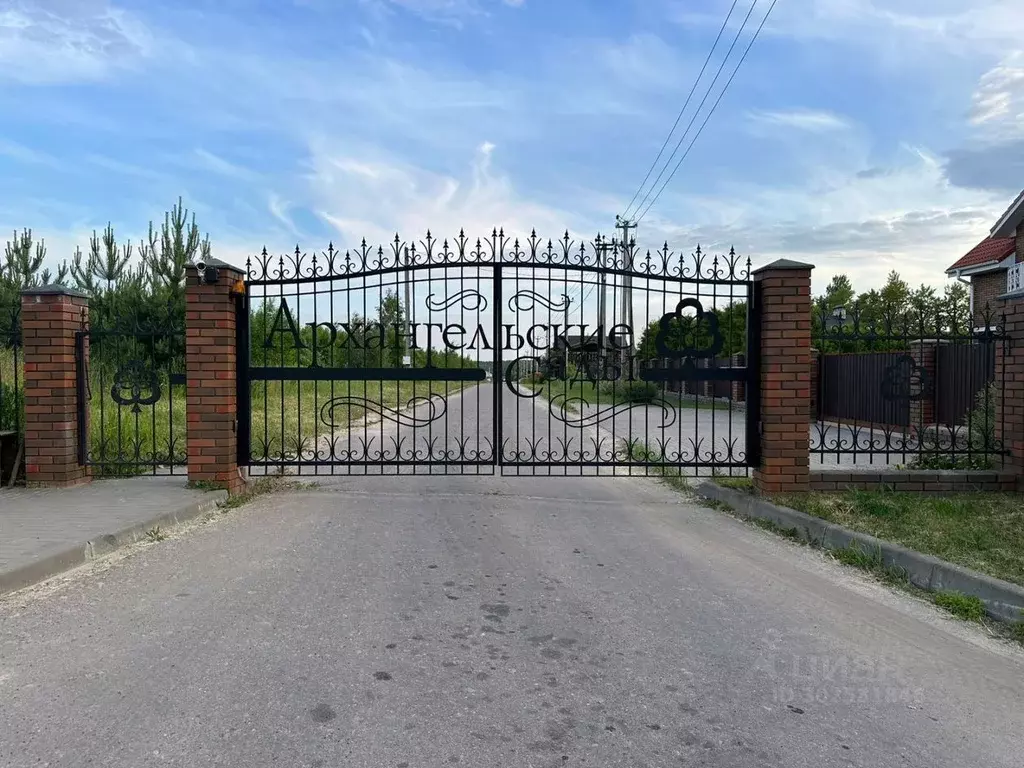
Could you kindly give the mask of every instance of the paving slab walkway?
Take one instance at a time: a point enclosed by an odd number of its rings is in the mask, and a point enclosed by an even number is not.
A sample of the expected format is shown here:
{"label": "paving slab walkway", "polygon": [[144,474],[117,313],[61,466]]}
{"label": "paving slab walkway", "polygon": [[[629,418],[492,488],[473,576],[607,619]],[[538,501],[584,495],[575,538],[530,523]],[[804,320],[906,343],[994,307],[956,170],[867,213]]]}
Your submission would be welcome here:
{"label": "paving slab walkway", "polygon": [[[52,575],[92,557],[100,547],[110,549],[123,542],[130,529],[157,524],[167,516],[184,518],[212,508],[224,496],[223,492],[205,492],[188,488],[185,476],[159,476],[112,480],[96,480],[89,484],[70,488],[16,488],[0,490],[0,593]],[[25,572],[34,566],[39,566],[32,575]]]}

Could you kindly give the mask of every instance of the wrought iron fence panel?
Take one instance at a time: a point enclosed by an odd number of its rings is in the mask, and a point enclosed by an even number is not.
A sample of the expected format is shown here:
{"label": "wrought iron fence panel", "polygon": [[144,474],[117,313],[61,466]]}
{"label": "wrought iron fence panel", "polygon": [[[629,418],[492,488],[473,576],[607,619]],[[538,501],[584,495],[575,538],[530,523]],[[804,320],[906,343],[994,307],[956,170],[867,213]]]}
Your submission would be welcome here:
{"label": "wrought iron fence panel", "polygon": [[17,470],[16,465],[21,462],[24,425],[24,370],[20,316],[20,303],[10,304],[0,304],[0,483],[8,483]]}
{"label": "wrought iron fence panel", "polygon": [[853,465],[932,470],[1000,468],[1004,460],[1003,429],[1003,372],[997,372],[996,361],[1012,341],[1005,335],[1005,319],[988,306],[975,317],[956,305],[939,302],[936,306],[899,311],[859,303],[850,308],[818,307],[812,322],[812,345],[817,352],[814,373],[814,412],[811,425],[812,465],[823,467]]}
{"label": "wrought iron fence panel", "polygon": [[126,476],[144,474],[183,474],[187,463],[187,440],[185,341],[182,318],[173,314],[159,327],[123,322],[112,328],[92,328],[76,334],[76,360],[79,397],[79,462],[91,466],[95,475]]}
{"label": "wrought iron fence panel", "polygon": [[22,430],[24,401],[23,397],[24,381],[24,374],[20,317],[20,303],[8,306],[0,305],[0,432],[13,432],[19,435]]}

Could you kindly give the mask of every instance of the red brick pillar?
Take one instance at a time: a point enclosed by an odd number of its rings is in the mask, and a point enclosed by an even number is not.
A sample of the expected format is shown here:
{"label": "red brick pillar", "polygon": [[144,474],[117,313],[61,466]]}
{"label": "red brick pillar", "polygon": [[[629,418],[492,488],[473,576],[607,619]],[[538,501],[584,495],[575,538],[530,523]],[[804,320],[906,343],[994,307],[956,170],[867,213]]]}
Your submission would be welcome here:
{"label": "red brick pillar", "polygon": [[996,395],[995,416],[995,438],[1008,452],[1004,469],[1017,475],[1017,490],[1024,490],[1024,293],[1004,297],[1005,327],[1006,339],[996,343],[996,363],[995,384],[1003,390]]}
{"label": "red brick pillar", "polygon": [[920,399],[911,399],[909,404],[910,416],[910,426],[919,428],[936,425],[936,393],[937,353],[940,342],[935,340],[910,341],[910,355],[914,362],[914,376],[909,384],[911,397],[920,395]]}
{"label": "red brick pillar", "polygon": [[781,259],[754,272],[759,302],[761,329],[760,422],[761,426],[760,465],[754,470],[754,485],[759,494],[803,493],[809,490],[811,342],[811,308],[810,281],[812,265]]}
{"label": "red brick pillar", "polygon": [[[736,402],[745,402],[745,382],[738,381],[731,382],[732,399]],[[735,368],[742,368],[745,364],[745,357],[743,353],[736,353],[731,356],[730,365]]]}
{"label": "red brick pillar", "polygon": [[[83,407],[84,433],[88,435],[88,403],[79,403],[77,384],[76,332],[88,330],[88,299],[86,294],[58,285],[23,290],[21,315],[24,363],[25,451],[26,482],[31,486],[69,486],[87,482],[91,479],[89,468],[79,463],[79,405]],[[83,351],[88,355],[88,338],[83,336]]]}
{"label": "red brick pillar", "polygon": [[191,264],[187,270],[186,309],[187,426],[188,476],[190,482],[200,481],[216,484],[232,493],[242,490],[245,484],[237,463],[237,374],[236,305],[233,290],[243,273],[235,267],[219,262],[207,262],[207,273],[216,272],[216,281],[209,285],[205,280],[214,274],[203,275]]}

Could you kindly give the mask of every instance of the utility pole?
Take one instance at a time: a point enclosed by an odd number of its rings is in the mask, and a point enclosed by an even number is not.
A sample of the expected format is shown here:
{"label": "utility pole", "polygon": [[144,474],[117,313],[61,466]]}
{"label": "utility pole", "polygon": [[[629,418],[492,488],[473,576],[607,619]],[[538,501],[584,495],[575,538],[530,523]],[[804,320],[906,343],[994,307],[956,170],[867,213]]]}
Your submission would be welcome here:
{"label": "utility pole", "polygon": [[[637,225],[633,221],[616,215],[616,229],[622,229],[621,245],[624,255],[624,267],[628,271],[633,269],[633,253],[635,242],[631,240],[630,233],[631,229],[635,230]],[[623,286],[620,316],[620,323],[627,325],[633,334],[632,276],[624,275],[622,280]],[[627,360],[631,350],[623,350]]]}
{"label": "utility pole", "polygon": [[[413,333],[413,328],[411,316],[412,307],[411,304],[411,288],[412,274],[409,269],[410,263],[409,250],[407,246],[404,251],[406,269],[404,272],[404,306],[403,311],[405,318],[408,333]],[[409,349],[409,363],[411,366],[411,349]],[[406,364],[403,359],[403,366]],[[415,340],[413,340],[413,345],[415,344]]]}
{"label": "utility pole", "polygon": [[[604,329],[600,341],[603,350],[610,326],[606,326],[607,314],[607,276],[602,270],[598,275],[598,294],[597,323],[599,328]],[[596,247],[599,255],[599,269],[607,269],[607,256],[609,247],[614,249],[615,245],[614,238],[610,246],[599,234]]]}

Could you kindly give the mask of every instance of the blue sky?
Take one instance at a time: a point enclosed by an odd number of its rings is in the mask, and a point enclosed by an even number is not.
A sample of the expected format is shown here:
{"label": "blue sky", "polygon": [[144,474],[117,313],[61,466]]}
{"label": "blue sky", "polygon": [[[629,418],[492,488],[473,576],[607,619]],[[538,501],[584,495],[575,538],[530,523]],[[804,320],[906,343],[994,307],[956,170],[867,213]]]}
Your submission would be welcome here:
{"label": "blue sky", "polygon": [[[645,176],[702,63],[732,0],[176,0],[0,0],[0,228],[30,227],[46,239],[51,258],[64,258],[110,219],[120,234],[136,238],[181,195],[213,239],[215,255],[234,262],[257,250],[314,249],[425,231],[482,234],[494,226],[555,236],[566,228],[585,236],[608,231]],[[836,271],[848,271],[862,290],[879,284],[893,267],[913,282],[942,283],[944,268],[980,239],[1024,183],[1024,15],[1013,0],[780,0],[747,60],[677,175],[640,224],[641,244],[720,250],[732,245],[759,263],[783,256],[815,263],[816,290]],[[740,1],[692,110],[750,3]],[[758,0],[737,54],[770,3]]]}

